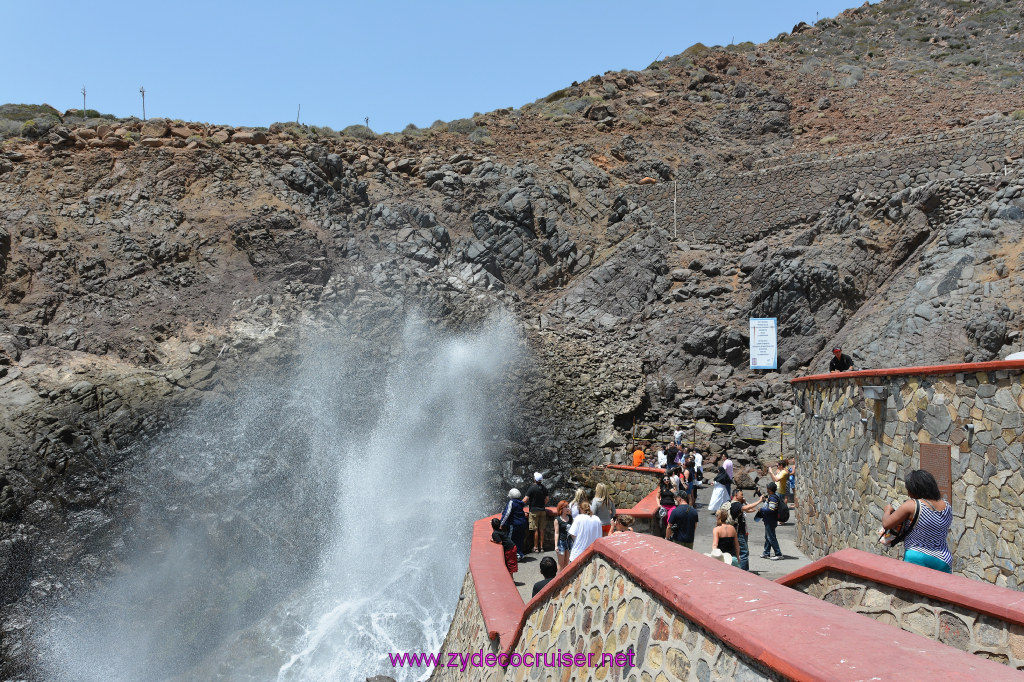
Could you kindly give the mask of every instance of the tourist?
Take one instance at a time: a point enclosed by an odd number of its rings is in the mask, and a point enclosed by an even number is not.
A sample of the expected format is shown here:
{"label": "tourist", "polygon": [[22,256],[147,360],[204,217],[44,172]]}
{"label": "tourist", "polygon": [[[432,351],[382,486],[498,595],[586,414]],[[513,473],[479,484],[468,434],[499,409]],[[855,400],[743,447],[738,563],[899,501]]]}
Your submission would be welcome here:
{"label": "tourist", "polygon": [[672,442],[665,450],[667,462],[667,468],[670,469],[676,465],[676,459],[679,453],[678,447]]}
{"label": "tourist", "polygon": [[741,570],[749,570],[749,555],[748,532],[745,513],[755,511],[761,504],[760,498],[747,505],[744,498],[744,491],[738,488],[734,492],[732,498],[733,502],[730,506],[730,516],[737,530],[738,560]]}
{"label": "tourist", "polygon": [[635,467],[639,467],[643,466],[645,458],[645,454],[642,448],[637,447],[632,456],[632,465]]}
{"label": "tourist", "polygon": [[668,476],[671,482],[673,489],[677,491],[682,491],[681,469],[678,467],[671,467],[668,472]]}
{"label": "tourist", "polygon": [[695,506],[696,496],[696,479],[695,464],[693,455],[689,454],[686,459],[683,471],[683,478],[686,484],[686,495],[688,502],[691,506]]}
{"label": "tourist", "polygon": [[716,513],[716,526],[713,530],[712,550],[717,548],[724,552],[728,553],[735,557],[739,556],[738,532],[736,527],[731,522],[730,509],[727,507],[723,507]]}
{"label": "tourist", "polygon": [[611,518],[616,514],[616,509],[607,484],[602,482],[597,484],[595,488],[595,495],[591,502],[591,507],[595,516],[600,520],[602,527],[602,535],[608,535],[611,527]]}
{"label": "tourist", "polygon": [[572,538],[568,531],[573,519],[570,509],[570,505],[567,501],[563,500],[558,503],[556,511],[557,515],[554,529],[556,554],[558,563],[558,570],[563,570],[568,563],[569,552],[572,545]]}
{"label": "tourist", "polygon": [[581,502],[585,501],[586,497],[586,490],[582,487],[578,487],[576,490],[573,499],[569,504],[570,514],[574,520],[579,513],[579,507]]}
{"label": "tourist", "polygon": [[789,475],[788,468],[788,463],[786,459],[780,456],[776,467],[768,467],[768,473],[776,484],[780,501],[786,496],[787,492]]}
{"label": "tourist", "polygon": [[518,568],[518,554],[516,545],[505,534],[500,531],[492,531],[491,542],[502,546],[505,565],[510,575],[516,574]]}
{"label": "tourist", "polygon": [[788,465],[787,469],[788,475],[786,501],[790,504],[795,503],[795,457],[791,457],[788,461]]}
{"label": "tourist", "polygon": [[842,372],[852,370],[854,369],[853,361],[846,355],[842,353],[842,348],[837,346],[832,349],[833,357],[830,361],[829,368],[829,372]]}
{"label": "tourist", "polygon": [[517,548],[520,561],[525,555],[525,546],[527,527],[527,520],[522,499],[522,494],[518,489],[514,488],[509,491],[508,500],[502,514],[500,524],[503,531],[507,533]]}
{"label": "tourist", "polygon": [[634,532],[632,527],[635,521],[635,520],[632,516],[624,514],[617,514],[614,518],[610,534],[626,532]]}
{"label": "tourist", "polygon": [[678,491],[676,486],[673,485],[671,478],[667,477],[663,477],[659,485],[659,503],[660,507],[663,512],[658,514],[659,522],[662,518],[666,524],[669,517],[672,511],[675,507],[675,497]]}
{"label": "tourist", "polygon": [[542,484],[542,473],[534,472],[535,483],[527,489],[524,501],[529,507],[529,530],[533,531],[533,552],[543,552],[543,544],[548,518],[546,506],[549,497],[547,488]]}
{"label": "tourist", "polygon": [[549,555],[542,558],[539,564],[540,571],[544,579],[536,582],[533,587],[532,596],[536,596],[555,576],[557,572],[556,562]]}
{"label": "tourist", "polygon": [[[780,560],[783,556],[776,535],[776,529],[778,525],[778,510],[782,500],[777,493],[777,485],[773,482],[769,482],[767,486],[768,494],[761,496],[762,505],[759,510],[764,527],[765,535],[764,549],[761,559]],[[769,554],[772,550],[776,553],[773,557]]]}
{"label": "tourist", "polygon": [[668,458],[666,453],[666,449],[664,446],[660,446],[657,452],[657,467],[665,470],[668,466]]}
{"label": "tourist", "polygon": [[952,556],[946,540],[952,521],[951,504],[941,498],[937,483],[931,473],[923,470],[913,470],[906,475],[905,483],[910,499],[895,509],[890,505],[885,505],[882,526],[893,531],[904,522],[913,518],[916,512],[917,519],[904,541],[904,561],[951,574]]}
{"label": "tourist", "polygon": [[676,493],[676,506],[669,517],[664,538],[680,544],[692,550],[693,548],[696,526],[699,521],[698,515],[695,509],[687,503],[686,499],[682,494]]}
{"label": "tourist", "polygon": [[712,493],[708,506],[708,510],[714,513],[724,506],[728,506],[730,495],[732,462],[728,458],[720,468],[714,480],[715,484]]}
{"label": "tourist", "polygon": [[674,445],[678,446],[681,445],[684,432],[681,426],[677,426],[673,434],[673,439]]}
{"label": "tourist", "polygon": [[583,500],[579,506],[580,510],[569,529],[569,533],[573,538],[569,559],[570,563],[578,558],[591,544],[602,536],[602,528],[600,520],[595,516],[591,514],[591,504]]}

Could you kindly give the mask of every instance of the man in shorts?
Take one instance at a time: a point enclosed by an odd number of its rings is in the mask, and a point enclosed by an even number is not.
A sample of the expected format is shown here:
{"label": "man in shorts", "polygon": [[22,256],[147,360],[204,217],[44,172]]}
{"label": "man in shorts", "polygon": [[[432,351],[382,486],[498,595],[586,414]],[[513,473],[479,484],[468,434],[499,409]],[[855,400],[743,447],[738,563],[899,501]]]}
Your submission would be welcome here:
{"label": "man in shorts", "polygon": [[549,494],[547,488],[542,484],[542,473],[534,472],[535,483],[528,488],[523,500],[529,508],[529,530],[533,532],[534,536],[533,552],[543,552],[543,544],[548,518],[546,506]]}

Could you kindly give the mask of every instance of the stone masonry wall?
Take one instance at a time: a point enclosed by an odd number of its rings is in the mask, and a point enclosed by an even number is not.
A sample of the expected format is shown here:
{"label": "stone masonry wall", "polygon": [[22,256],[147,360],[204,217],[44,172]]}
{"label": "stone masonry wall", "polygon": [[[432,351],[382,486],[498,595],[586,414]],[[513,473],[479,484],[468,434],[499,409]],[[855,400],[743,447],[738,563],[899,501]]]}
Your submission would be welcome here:
{"label": "stone masonry wall", "polygon": [[[1019,156],[1024,140],[1024,124],[1012,122],[897,140],[882,148],[803,160],[732,175],[701,176],[692,181],[678,183],[677,217],[680,240],[707,243],[743,243],[776,226],[810,221],[835,201],[836,197],[859,191],[887,196],[913,184],[1000,171],[1008,154]],[[645,208],[654,224],[670,230],[673,223],[673,183],[637,187],[625,191],[624,196]]]}
{"label": "stone masonry wall", "polygon": [[[906,470],[920,468],[920,443],[950,444],[951,452],[953,524],[948,538],[955,573],[1014,589],[1024,589],[1021,572],[1024,567],[1024,477],[1020,468],[1024,446],[1024,369],[896,376],[855,376],[793,383],[796,402],[801,414],[795,419],[797,468],[802,500],[796,510],[798,546],[813,560],[846,547],[882,554],[877,537],[885,504],[907,500],[903,479]],[[889,392],[885,402],[863,398],[863,385],[881,385]],[[898,557],[903,548],[889,552]]]}
{"label": "stone masonry wall", "polygon": [[963,606],[934,600],[896,588],[834,571],[827,571],[792,587],[798,590],[828,602],[959,649],[1009,666],[1024,671],[1024,627],[989,617]]}
{"label": "stone masonry wall", "polygon": [[[467,571],[461,590],[457,607],[447,634],[440,651],[445,663],[449,660],[448,653],[478,652],[482,649],[486,653],[498,653],[498,641],[489,639],[471,572]],[[431,682],[461,682],[467,678],[466,673],[457,668],[437,667],[430,677]],[[473,668],[473,678],[486,682],[503,679],[504,672],[501,668]]]}
{"label": "stone masonry wall", "polygon": [[592,490],[597,483],[603,482],[609,485],[612,490],[613,500],[617,509],[628,509],[633,507],[654,490],[658,488],[659,480],[662,474],[650,473],[601,466],[577,471],[576,477],[584,485]]}
{"label": "stone masonry wall", "polygon": [[578,576],[531,613],[514,651],[554,654],[559,652],[594,653],[597,661],[601,653],[618,654],[633,649],[635,668],[570,668],[532,674],[533,669],[508,668],[507,680],[546,679],[554,672],[554,679],[567,680],[752,680],[780,679],[775,673],[763,669],[675,611],[645,590],[603,557],[594,557]]}

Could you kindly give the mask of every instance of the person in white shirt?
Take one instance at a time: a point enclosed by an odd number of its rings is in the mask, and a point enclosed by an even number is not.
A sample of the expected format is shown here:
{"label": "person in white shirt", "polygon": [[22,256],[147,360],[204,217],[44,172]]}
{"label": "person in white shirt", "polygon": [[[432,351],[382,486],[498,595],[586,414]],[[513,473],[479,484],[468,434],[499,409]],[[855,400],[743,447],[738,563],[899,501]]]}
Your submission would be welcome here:
{"label": "person in white shirt", "polygon": [[674,442],[677,446],[681,445],[682,439],[684,432],[680,427],[679,429],[675,430],[673,434],[673,438]]}
{"label": "person in white shirt", "polygon": [[579,513],[573,521],[568,532],[573,538],[573,543],[569,558],[570,563],[579,557],[593,542],[602,537],[602,527],[600,519],[591,514],[591,507],[589,502],[584,501],[579,504]]}
{"label": "person in white shirt", "polygon": [[657,466],[660,468],[665,469],[667,465],[667,457],[664,446],[661,446],[657,452]]}

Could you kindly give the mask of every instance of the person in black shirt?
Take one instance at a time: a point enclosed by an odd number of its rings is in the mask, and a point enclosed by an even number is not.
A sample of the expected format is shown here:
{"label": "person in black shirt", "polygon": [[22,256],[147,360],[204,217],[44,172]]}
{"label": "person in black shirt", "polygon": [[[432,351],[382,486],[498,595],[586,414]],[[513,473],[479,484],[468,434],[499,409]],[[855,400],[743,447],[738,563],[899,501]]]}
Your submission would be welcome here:
{"label": "person in black shirt", "polygon": [[683,494],[676,493],[676,505],[669,517],[665,538],[689,548],[693,549],[696,526],[699,521],[698,512],[687,503]]}
{"label": "person in black shirt", "polygon": [[834,356],[831,360],[829,366],[829,372],[842,372],[852,370],[854,369],[853,361],[846,355],[842,353],[841,347],[836,346],[832,351]]}
{"label": "person in black shirt", "polygon": [[536,596],[555,576],[557,572],[557,566],[553,558],[548,556],[541,559],[539,566],[540,571],[544,579],[535,583],[532,590],[532,596]]}
{"label": "person in black shirt", "polygon": [[761,503],[760,497],[748,506],[745,502],[743,490],[737,488],[733,493],[730,508],[730,515],[737,529],[737,539],[739,550],[738,558],[739,566],[742,570],[749,570],[749,557],[748,534],[745,516],[745,512],[755,511]]}
{"label": "person in black shirt", "polygon": [[529,507],[529,528],[534,534],[533,552],[540,552],[543,548],[544,535],[548,519],[546,506],[548,499],[548,491],[542,482],[542,474],[534,472],[535,483],[529,487],[523,500]]}

